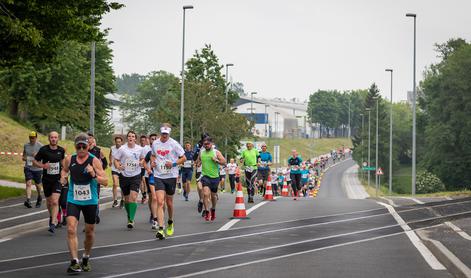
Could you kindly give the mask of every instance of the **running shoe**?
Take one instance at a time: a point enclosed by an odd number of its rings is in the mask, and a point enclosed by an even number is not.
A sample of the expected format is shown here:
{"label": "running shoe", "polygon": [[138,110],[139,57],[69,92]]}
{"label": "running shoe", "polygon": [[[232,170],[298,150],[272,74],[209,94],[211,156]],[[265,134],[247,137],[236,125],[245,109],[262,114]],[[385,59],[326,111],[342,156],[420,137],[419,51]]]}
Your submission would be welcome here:
{"label": "running shoe", "polygon": [[114,200],[112,206],[112,208],[114,208],[118,206],[118,201],[116,200]]}
{"label": "running shoe", "polygon": [[147,199],[146,195],[143,195],[141,200],[141,204],[145,204],[147,200]]}
{"label": "running shoe", "polygon": [[210,220],[213,221],[214,221],[216,217],[215,213],[215,209],[211,209],[211,216]]}
{"label": "running shoe", "polygon": [[205,218],[205,219],[207,222],[211,220],[211,212],[210,211],[206,211]]}
{"label": "running shoe", "polygon": [[62,226],[66,226],[67,224],[66,216],[64,214],[62,222]]}
{"label": "running shoe", "polygon": [[165,239],[165,234],[163,230],[164,229],[159,229],[156,233],[156,239],[157,237],[160,241],[161,240]]}
{"label": "running shoe", "polygon": [[24,203],[24,206],[28,208],[32,208],[31,202],[28,200],[27,199]]}
{"label": "running shoe", "polygon": [[248,203],[254,203],[253,197],[248,197]]}
{"label": "running shoe", "polygon": [[207,212],[208,211],[204,210],[202,212],[202,217],[205,218],[207,214]]}
{"label": "running shoe", "polygon": [[82,269],[84,272],[88,272],[91,271],[91,265],[89,261],[89,258],[87,257],[83,257],[82,260],[81,265],[80,265]]}
{"label": "running shoe", "polygon": [[58,222],[55,226],[55,228],[61,228],[62,226],[62,222]]}
{"label": "running shoe", "polygon": [[153,217],[151,214],[149,218],[149,223],[152,224],[154,223]]}
{"label": "running shoe", "polygon": [[203,209],[203,202],[199,201],[198,204],[198,208],[197,206],[198,213],[201,213]]}
{"label": "running shoe", "polygon": [[133,229],[134,227],[134,221],[128,220],[127,227],[129,229]]}
{"label": "running shoe", "polygon": [[185,196],[185,201],[189,201],[189,200],[188,196]]}
{"label": "running shoe", "polygon": [[48,231],[52,234],[56,233],[55,232],[56,227],[52,222],[50,225],[49,223],[49,227]]}
{"label": "running shoe", "polygon": [[67,273],[70,274],[77,274],[83,271],[80,265],[77,260],[73,259],[72,261],[71,259],[71,263],[67,270]]}
{"label": "running shoe", "polygon": [[180,188],[178,188],[177,193],[180,194],[182,193],[182,189]]}
{"label": "running shoe", "polygon": [[157,221],[152,221],[152,224],[151,229],[153,230],[157,230],[158,229],[158,225]]}
{"label": "running shoe", "polygon": [[122,199],[121,198],[119,207],[120,209],[124,208],[124,200]]}
{"label": "running shoe", "polygon": [[172,224],[167,224],[166,231],[166,235],[171,236],[174,234],[174,223],[170,223]]}
{"label": "running shoe", "polygon": [[40,208],[42,203],[42,197],[40,196],[38,196],[35,207],[38,208]]}

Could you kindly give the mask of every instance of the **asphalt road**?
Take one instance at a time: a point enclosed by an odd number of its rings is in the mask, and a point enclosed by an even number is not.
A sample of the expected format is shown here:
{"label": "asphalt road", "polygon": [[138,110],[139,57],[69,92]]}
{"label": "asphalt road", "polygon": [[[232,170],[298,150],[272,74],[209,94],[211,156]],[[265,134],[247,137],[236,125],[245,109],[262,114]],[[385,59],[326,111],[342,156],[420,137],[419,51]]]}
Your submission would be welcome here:
{"label": "asphalt road", "polygon": [[[290,198],[280,198],[272,202],[263,202],[259,196],[255,203],[256,209],[250,209],[250,219],[230,222],[234,203],[234,195],[221,194],[217,210],[217,219],[212,223],[207,223],[196,213],[196,194],[191,195],[190,202],[186,202],[176,197],[175,235],[163,241],[156,240],[148,222],[148,208],[143,205],[138,208],[137,227],[132,231],[126,230],[124,210],[108,209],[101,213],[102,222],[97,226],[95,247],[92,254],[92,272],[80,274],[85,277],[320,277],[451,277],[447,270],[434,270],[424,258],[386,207],[371,199],[359,200],[348,200],[341,184],[342,174],[354,164],[348,160],[331,168],[325,175],[317,199],[305,198],[295,201]],[[64,277],[69,260],[65,238],[66,234],[64,228],[52,236],[42,230],[31,233],[0,243],[0,277]],[[441,214],[434,214],[428,205],[408,206],[397,208],[398,215],[414,230],[432,226],[441,221],[443,216],[450,217],[469,209],[468,203],[464,205],[462,201],[456,200],[434,204]],[[84,240],[81,233],[79,241]]]}

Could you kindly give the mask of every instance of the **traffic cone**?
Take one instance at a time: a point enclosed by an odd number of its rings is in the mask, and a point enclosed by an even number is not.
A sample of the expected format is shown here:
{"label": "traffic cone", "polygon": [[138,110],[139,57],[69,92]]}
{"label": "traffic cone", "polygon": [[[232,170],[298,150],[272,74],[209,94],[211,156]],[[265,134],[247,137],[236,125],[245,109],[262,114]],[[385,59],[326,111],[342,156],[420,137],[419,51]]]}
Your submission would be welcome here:
{"label": "traffic cone", "polygon": [[265,186],[266,186],[265,194],[264,196],[264,200],[269,201],[274,201],[272,189],[271,184],[271,180],[270,176],[269,176]]}
{"label": "traffic cone", "polygon": [[304,197],[302,190],[300,190],[298,191],[299,195],[298,193],[299,197]]}
{"label": "traffic cone", "polygon": [[286,181],[282,183],[284,184],[283,185],[281,195],[283,197],[288,197],[289,195],[289,193]]}
{"label": "traffic cone", "polygon": [[249,219],[249,217],[247,217],[244,200],[244,199],[241,182],[240,184],[239,182],[237,185],[237,190],[236,194],[235,205],[233,213],[233,217],[230,218],[232,219]]}
{"label": "traffic cone", "polygon": [[314,196],[314,189],[313,189],[309,191],[309,198],[313,198]]}

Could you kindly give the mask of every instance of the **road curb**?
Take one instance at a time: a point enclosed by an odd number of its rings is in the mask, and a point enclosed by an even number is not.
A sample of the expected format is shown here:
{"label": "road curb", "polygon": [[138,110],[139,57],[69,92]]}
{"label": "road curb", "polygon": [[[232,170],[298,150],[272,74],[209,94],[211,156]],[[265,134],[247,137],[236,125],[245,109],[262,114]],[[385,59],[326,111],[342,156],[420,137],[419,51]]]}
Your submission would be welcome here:
{"label": "road curb", "polygon": [[[41,219],[13,226],[8,228],[0,229],[0,243],[2,239],[9,239],[17,237],[28,233],[47,228],[49,224],[49,219],[47,218],[45,219]],[[102,211],[111,208],[113,201],[110,202],[100,203],[100,211]]]}
{"label": "road curb", "polygon": [[426,231],[417,231],[417,233],[423,242],[427,247],[433,254],[433,255],[437,257],[440,262],[445,265],[445,266],[450,273],[456,277],[461,278],[471,278],[471,270],[458,258],[450,251],[439,241],[429,238]]}

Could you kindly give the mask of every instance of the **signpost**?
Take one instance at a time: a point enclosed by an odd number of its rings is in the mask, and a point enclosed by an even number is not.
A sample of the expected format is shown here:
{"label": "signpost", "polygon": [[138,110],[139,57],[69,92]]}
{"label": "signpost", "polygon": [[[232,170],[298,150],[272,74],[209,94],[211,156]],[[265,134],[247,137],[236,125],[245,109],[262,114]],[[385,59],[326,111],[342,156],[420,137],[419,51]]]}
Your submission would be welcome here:
{"label": "signpost", "polygon": [[378,196],[378,192],[380,185],[380,178],[383,174],[383,171],[381,167],[377,167],[379,168],[377,169],[376,174],[378,178],[378,185],[376,189],[376,197]]}

